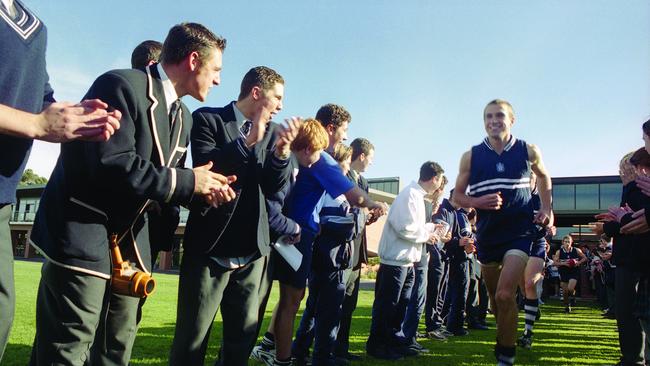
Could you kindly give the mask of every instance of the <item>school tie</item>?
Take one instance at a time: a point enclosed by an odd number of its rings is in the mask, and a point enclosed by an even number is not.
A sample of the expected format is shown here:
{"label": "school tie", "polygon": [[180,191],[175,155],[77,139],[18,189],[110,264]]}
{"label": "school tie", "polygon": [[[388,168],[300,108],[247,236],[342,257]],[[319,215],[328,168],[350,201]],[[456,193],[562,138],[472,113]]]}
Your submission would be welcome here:
{"label": "school tie", "polygon": [[241,134],[245,137],[249,137],[248,136],[250,133],[252,126],[252,121],[248,120],[246,120],[240,129]]}
{"label": "school tie", "polygon": [[169,121],[170,131],[172,131],[174,125],[178,117],[181,106],[181,102],[178,98],[172,105],[170,109],[169,117]]}

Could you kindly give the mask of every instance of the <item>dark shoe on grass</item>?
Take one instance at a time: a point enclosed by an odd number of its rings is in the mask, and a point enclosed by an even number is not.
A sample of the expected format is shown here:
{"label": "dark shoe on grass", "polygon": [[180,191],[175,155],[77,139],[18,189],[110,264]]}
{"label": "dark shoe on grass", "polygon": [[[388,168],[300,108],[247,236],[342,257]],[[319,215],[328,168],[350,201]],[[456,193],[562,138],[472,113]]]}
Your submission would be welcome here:
{"label": "dark shoe on grass", "polygon": [[522,336],[518,339],[517,344],[521,347],[525,349],[531,349],[533,340],[533,333],[531,332],[527,332],[525,331]]}
{"label": "dark shoe on grass", "polygon": [[351,361],[345,358],[340,357],[336,357],[334,361],[334,365],[337,366],[347,366],[351,365]]}
{"label": "dark shoe on grass", "polygon": [[371,348],[367,347],[366,350],[367,354],[375,358],[385,360],[398,360],[403,358],[403,355],[395,352],[391,349],[387,347],[379,348]]}
{"label": "dark shoe on grass", "polygon": [[468,326],[469,329],[482,330],[487,330],[490,328],[487,326],[477,322],[472,322],[474,323],[469,323]]}
{"label": "dark shoe on grass", "polygon": [[403,345],[405,346],[399,346],[392,349],[391,351],[405,357],[411,357],[419,355],[421,352],[409,346]]}
{"label": "dark shoe on grass", "polygon": [[360,361],[364,358],[362,356],[354,354],[347,352],[348,353],[336,355],[336,358],[341,358],[345,359],[349,361]]}
{"label": "dark shoe on grass", "polygon": [[465,336],[469,334],[469,330],[468,332],[465,328],[461,328],[450,330],[453,336]]}

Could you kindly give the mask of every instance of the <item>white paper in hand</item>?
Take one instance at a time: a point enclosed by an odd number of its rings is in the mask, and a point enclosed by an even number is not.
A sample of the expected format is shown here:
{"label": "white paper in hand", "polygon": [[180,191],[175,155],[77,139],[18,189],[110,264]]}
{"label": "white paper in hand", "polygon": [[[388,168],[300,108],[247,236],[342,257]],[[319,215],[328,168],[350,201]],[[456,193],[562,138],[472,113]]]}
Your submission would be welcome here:
{"label": "white paper in hand", "polygon": [[303,256],[301,252],[293,245],[284,243],[287,236],[281,236],[273,245],[276,250],[295,271],[297,271],[301,264]]}

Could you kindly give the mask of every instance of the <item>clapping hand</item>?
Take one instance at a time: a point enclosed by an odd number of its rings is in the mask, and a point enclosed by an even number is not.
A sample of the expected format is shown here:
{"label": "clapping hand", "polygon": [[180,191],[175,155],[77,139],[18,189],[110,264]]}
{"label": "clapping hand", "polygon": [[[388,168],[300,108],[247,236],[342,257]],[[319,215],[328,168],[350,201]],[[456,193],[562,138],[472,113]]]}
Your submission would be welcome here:
{"label": "clapping hand", "polygon": [[622,217],[628,214],[633,212],[633,211],[627,204],[623,207],[611,207],[608,209],[608,213],[612,215],[614,217],[614,221],[621,222]]}
{"label": "clapping hand", "polygon": [[623,234],[637,234],[644,233],[650,231],[650,228],[646,220],[645,213],[645,209],[640,209],[642,210],[637,211],[632,214],[632,221],[623,226],[620,231]]}
{"label": "clapping hand", "polygon": [[65,102],[59,102],[50,104],[39,114],[34,135],[35,138],[51,142],[65,142],[80,139],[90,141],[107,141],[120,127],[121,112],[117,110],[107,111],[108,104],[98,99],[86,100],[76,104]]}
{"label": "clapping hand", "polygon": [[213,164],[211,161],[206,164],[195,168],[193,170],[195,178],[195,186],[194,193],[203,195],[206,202],[214,207],[216,207],[235,198],[236,194],[230,186],[237,179],[235,175],[225,176],[211,171]]}
{"label": "clapping hand", "polygon": [[300,128],[304,121],[299,117],[292,117],[285,120],[286,126],[281,126],[281,127],[277,134],[277,138],[275,146],[275,156],[281,159],[285,160],[289,158],[291,150],[290,151],[290,146],[293,141],[296,137]]}

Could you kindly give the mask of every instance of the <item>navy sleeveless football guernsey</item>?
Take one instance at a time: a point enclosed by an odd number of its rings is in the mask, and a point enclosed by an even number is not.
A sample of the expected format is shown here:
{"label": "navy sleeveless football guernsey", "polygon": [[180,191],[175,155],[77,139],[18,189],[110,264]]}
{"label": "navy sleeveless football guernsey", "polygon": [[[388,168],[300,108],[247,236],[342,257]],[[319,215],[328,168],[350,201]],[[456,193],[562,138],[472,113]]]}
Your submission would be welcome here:
{"label": "navy sleeveless football guernsey", "polygon": [[489,194],[501,192],[503,203],[499,210],[485,210],[477,209],[478,218],[477,225],[477,239],[480,244],[486,246],[505,243],[522,238],[532,238],[531,235],[535,230],[533,222],[533,209],[531,199],[530,179],[531,171],[526,142],[512,137],[500,155],[491,147],[487,136],[481,144],[472,147],[471,160],[471,168],[468,189],[468,196],[478,197]]}
{"label": "navy sleeveless football guernsey", "polygon": [[581,256],[579,256],[576,248],[572,246],[572,247],[571,251],[567,252],[565,251],[564,247],[560,247],[559,259],[562,261],[566,261],[570,259],[579,260]]}

